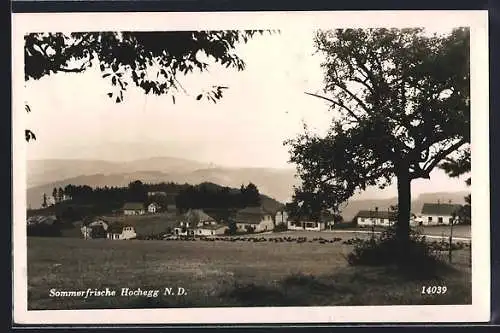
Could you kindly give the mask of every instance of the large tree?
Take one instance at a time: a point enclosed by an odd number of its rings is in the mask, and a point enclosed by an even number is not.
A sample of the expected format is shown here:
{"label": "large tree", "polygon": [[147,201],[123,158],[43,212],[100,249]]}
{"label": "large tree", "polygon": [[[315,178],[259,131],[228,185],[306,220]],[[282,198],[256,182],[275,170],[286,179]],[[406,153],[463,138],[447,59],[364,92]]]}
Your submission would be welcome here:
{"label": "large tree", "polygon": [[[245,43],[257,33],[263,34],[263,30],[246,30],[238,31],[226,30],[228,31],[122,32],[82,32],[66,34],[62,33],[30,33],[25,36],[24,60],[25,64],[25,81],[34,80],[57,73],[81,73],[96,65],[102,73],[102,78],[109,81],[112,89],[106,94],[118,103],[124,100],[124,93],[130,85],[135,85],[147,94],[152,93],[157,95],[170,94],[175,104],[175,92],[181,91],[189,94],[182,86],[178,79],[179,74],[184,75],[195,71],[204,72],[209,68],[210,63],[205,58],[229,68],[244,69],[246,64],[235,52],[235,48],[239,42]],[[197,100],[205,99],[215,102],[222,97],[223,90],[228,87],[216,85],[193,94]],[[26,129],[26,140],[36,139],[33,132]],[[26,111],[31,112],[30,108],[26,105]]]}
{"label": "large tree", "polygon": [[[411,197],[411,181],[418,178],[429,178],[432,170],[447,158],[454,160],[465,154],[470,142],[469,75],[469,29],[456,29],[446,35],[428,35],[421,29],[343,29],[332,31],[318,31],[314,38],[316,49],[326,57],[322,64],[325,85],[323,94],[307,93],[327,101],[334,114],[329,131],[325,137],[312,133],[306,127],[304,133],[286,143],[290,146],[291,161],[297,165],[302,185],[296,189],[296,197],[303,198],[312,197],[333,209],[337,209],[357,192],[372,186],[386,187],[397,178],[398,206],[397,237],[403,242],[408,241]],[[300,193],[312,193],[316,195],[305,196]]]}

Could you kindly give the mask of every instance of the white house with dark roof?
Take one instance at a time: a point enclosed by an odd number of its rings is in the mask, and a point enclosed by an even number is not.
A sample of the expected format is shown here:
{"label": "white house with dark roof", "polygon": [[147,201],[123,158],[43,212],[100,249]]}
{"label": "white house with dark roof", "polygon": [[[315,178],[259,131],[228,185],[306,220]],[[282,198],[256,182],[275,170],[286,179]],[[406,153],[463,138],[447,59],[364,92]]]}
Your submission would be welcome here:
{"label": "white house with dark roof", "polygon": [[208,236],[223,235],[225,231],[228,227],[224,225],[220,224],[209,224],[205,225],[199,226],[195,228],[195,235],[198,236]]}
{"label": "white house with dark roof", "polygon": [[325,210],[317,220],[309,219],[289,219],[286,227],[290,230],[301,230],[316,231],[320,231],[330,229],[334,222],[334,216],[329,212]]}
{"label": "white house with dark roof", "polygon": [[206,225],[216,225],[217,223],[217,219],[212,216],[211,216],[201,209],[189,209],[184,215],[186,221],[190,223],[190,225],[194,227],[198,227]]}
{"label": "white house with dark roof", "polygon": [[386,210],[361,210],[356,214],[355,219],[357,226],[391,226],[396,219],[396,215],[395,212]]}
{"label": "white house with dark roof", "polygon": [[272,214],[260,206],[251,207],[247,207],[238,211],[237,212],[234,218],[238,230],[245,231],[249,228],[251,228],[256,232],[270,231],[274,229],[274,224]]}
{"label": "white house with dark roof", "polygon": [[117,222],[115,223],[110,224],[107,230],[107,238],[113,240],[122,240],[133,239],[137,237],[137,235],[133,226]]}
{"label": "white house with dark roof", "polygon": [[463,205],[457,204],[441,203],[424,203],[422,208],[421,215],[419,220],[422,225],[449,225],[451,222],[456,223],[458,219],[457,215],[462,206]]}

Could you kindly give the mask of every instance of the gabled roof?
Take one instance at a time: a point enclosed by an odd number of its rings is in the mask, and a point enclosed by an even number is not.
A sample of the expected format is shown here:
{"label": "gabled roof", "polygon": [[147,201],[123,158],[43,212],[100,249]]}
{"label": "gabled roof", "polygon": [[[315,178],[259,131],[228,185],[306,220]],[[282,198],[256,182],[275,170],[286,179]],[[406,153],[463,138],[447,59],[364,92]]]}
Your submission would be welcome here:
{"label": "gabled roof", "polygon": [[143,203],[135,202],[128,202],[124,204],[123,209],[126,210],[143,210],[144,208],[144,207]]}
{"label": "gabled roof", "polygon": [[356,217],[367,218],[372,218],[387,219],[396,218],[396,213],[392,211],[379,210],[379,211],[362,210],[357,213]]}
{"label": "gabled roof", "polygon": [[95,219],[97,220],[90,221],[84,224],[89,226],[93,225],[96,225],[104,223],[104,224],[108,225],[111,224],[107,221],[100,219]]}
{"label": "gabled roof", "polygon": [[425,215],[447,215],[451,216],[452,214],[457,212],[462,206],[458,204],[453,204],[433,203],[424,203],[421,213]]}
{"label": "gabled roof", "polygon": [[110,224],[107,230],[107,233],[122,233],[124,227],[129,227],[130,225],[119,222],[115,222],[115,223]]}
{"label": "gabled roof", "polygon": [[215,218],[212,217],[200,209],[190,209],[184,216],[188,222],[191,222],[196,224],[200,222],[209,221],[215,221]]}
{"label": "gabled roof", "polygon": [[258,215],[262,216],[263,215],[271,215],[271,213],[263,208],[262,206],[248,206],[250,207],[246,207],[237,211],[237,214],[243,214]]}
{"label": "gabled roof", "polygon": [[234,219],[236,223],[253,224],[259,224],[262,220],[263,217],[267,215],[272,215],[262,207],[261,206],[257,206],[253,207],[254,206],[250,207],[247,207],[238,211],[237,211],[236,215]]}
{"label": "gabled roof", "polygon": [[156,206],[157,207],[161,206],[159,204],[155,202],[151,202],[148,206],[148,207],[152,205]]}

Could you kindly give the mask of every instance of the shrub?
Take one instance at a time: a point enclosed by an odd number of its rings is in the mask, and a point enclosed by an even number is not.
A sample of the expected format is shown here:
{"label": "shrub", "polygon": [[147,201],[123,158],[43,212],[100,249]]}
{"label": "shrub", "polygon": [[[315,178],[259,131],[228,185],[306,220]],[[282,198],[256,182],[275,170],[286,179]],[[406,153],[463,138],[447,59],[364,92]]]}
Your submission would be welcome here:
{"label": "shrub", "polygon": [[288,226],[284,223],[280,223],[276,225],[273,230],[275,232],[283,232],[288,230],[287,227]]}
{"label": "shrub", "polygon": [[233,221],[232,220],[229,224],[227,229],[225,229],[224,234],[225,235],[235,235],[237,232],[237,226],[235,222]]}
{"label": "shrub", "polygon": [[438,268],[445,265],[443,261],[439,258],[439,254],[435,247],[427,243],[424,236],[415,231],[411,231],[409,244],[404,248],[401,248],[401,243],[397,240],[395,227],[391,227],[378,236],[365,240],[358,239],[354,244],[355,248],[347,257],[347,260],[350,265],[383,266],[395,266],[403,272],[408,273],[413,277],[418,278],[425,278],[436,277]]}
{"label": "shrub", "polygon": [[355,222],[344,222],[340,223],[336,223],[332,225],[332,228],[335,229],[346,229],[353,228],[357,226],[357,223]]}

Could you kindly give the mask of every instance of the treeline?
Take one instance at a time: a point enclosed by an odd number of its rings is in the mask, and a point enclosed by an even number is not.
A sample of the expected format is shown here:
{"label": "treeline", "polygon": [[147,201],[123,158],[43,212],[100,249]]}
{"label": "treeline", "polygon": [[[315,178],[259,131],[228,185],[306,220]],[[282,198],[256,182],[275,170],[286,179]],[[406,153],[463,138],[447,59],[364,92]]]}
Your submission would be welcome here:
{"label": "treeline", "polygon": [[[140,181],[135,181],[124,187],[110,187],[106,186],[93,188],[87,185],[74,185],[70,184],[63,188],[58,189],[54,188],[53,195],[56,203],[62,202],[64,197],[69,198],[73,204],[92,204],[101,202],[114,203],[118,205],[122,205],[126,202],[141,202],[145,203],[149,201],[158,201],[159,197],[165,197],[165,200],[169,200],[168,204],[174,204],[175,202],[172,195],[162,196],[158,195],[153,198],[149,197],[147,192],[164,192],[168,194],[176,194],[189,186],[187,183],[183,185],[172,183],[148,184],[144,184]],[[44,193],[43,202],[47,201]]]}
{"label": "treeline", "polygon": [[259,206],[261,203],[261,197],[258,189],[254,184],[250,183],[246,186],[242,185],[239,190],[232,189],[228,187],[223,187],[213,184],[204,183],[196,186],[191,186],[180,192],[176,199],[177,208],[181,210],[181,212],[190,209],[204,208],[225,209],[242,208],[250,206]]}
{"label": "treeline", "polygon": [[[106,186],[93,188],[87,185],[69,185],[60,189],[54,189],[56,207],[47,207],[57,211],[57,215],[64,220],[74,220],[86,216],[106,214],[122,208],[126,202],[140,202],[146,205],[152,202],[156,202],[164,209],[170,205],[174,205],[182,212],[195,208],[234,209],[260,205],[261,201],[259,191],[254,184],[242,185],[239,190],[210,183],[204,183],[196,185],[168,183],[152,184],[145,184],[138,180],[124,187],[110,187]],[[147,195],[152,192],[164,192],[153,195]],[[46,203],[46,195],[44,194],[42,202]]]}

